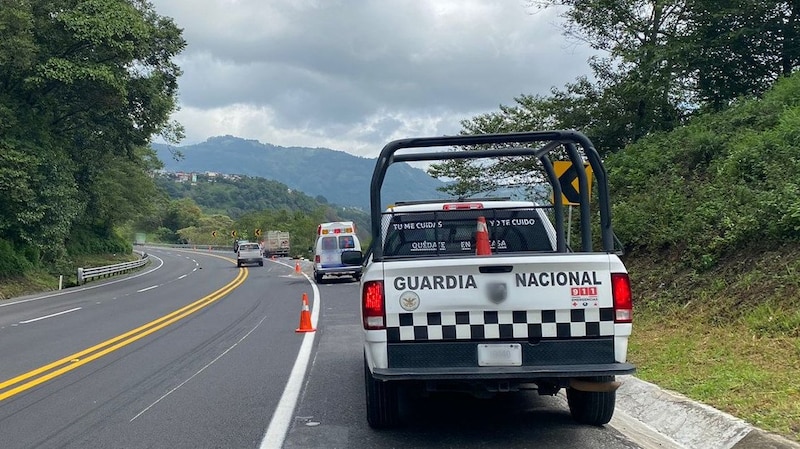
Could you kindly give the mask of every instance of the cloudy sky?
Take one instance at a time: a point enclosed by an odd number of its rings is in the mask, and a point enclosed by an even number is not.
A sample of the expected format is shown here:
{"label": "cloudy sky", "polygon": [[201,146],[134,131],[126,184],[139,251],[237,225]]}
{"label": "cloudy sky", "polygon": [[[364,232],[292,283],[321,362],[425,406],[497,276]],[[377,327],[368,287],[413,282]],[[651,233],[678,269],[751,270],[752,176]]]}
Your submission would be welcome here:
{"label": "cloudy sky", "polygon": [[535,11],[523,0],[151,0],[158,14],[172,18],[183,31],[188,47],[176,60],[185,72],[180,81],[180,111],[173,117],[186,127],[185,145],[201,142],[212,136],[227,134],[281,146],[323,147],[374,158],[386,142],[399,138],[456,134],[461,129],[460,121],[509,105],[521,94],[547,94],[552,86],[559,87],[590,71],[586,62],[592,53],[588,47],[569,42],[561,35],[555,10]]}

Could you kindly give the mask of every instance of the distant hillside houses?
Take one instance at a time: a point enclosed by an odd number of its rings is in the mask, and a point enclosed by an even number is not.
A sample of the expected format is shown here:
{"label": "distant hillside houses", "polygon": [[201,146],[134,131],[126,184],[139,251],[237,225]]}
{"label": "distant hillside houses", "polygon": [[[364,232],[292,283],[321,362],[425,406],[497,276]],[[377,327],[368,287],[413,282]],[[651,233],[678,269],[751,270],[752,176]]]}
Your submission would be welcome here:
{"label": "distant hillside houses", "polygon": [[210,171],[202,172],[204,173],[194,172],[182,172],[184,171],[171,172],[163,170],[158,170],[158,175],[178,183],[188,182],[193,183],[197,183],[198,181],[215,182],[218,178],[229,180],[237,181],[241,179],[243,175],[235,174],[219,173]]}

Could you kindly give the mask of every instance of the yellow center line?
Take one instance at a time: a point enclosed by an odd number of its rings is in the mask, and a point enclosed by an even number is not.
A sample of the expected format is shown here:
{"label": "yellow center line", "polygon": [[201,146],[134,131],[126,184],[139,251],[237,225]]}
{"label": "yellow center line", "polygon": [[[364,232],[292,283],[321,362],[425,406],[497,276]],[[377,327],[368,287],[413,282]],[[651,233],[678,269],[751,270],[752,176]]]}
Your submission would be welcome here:
{"label": "yellow center line", "polygon": [[[21,392],[27,390],[88,363],[147,336],[176,322],[210,305],[226,295],[243,283],[248,276],[247,268],[241,268],[235,279],[220,289],[188,305],[144,325],[101,343],[0,383],[0,391],[15,385],[17,386],[0,393],[0,402]],[[18,384],[35,377],[37,378],[20,385]]]}

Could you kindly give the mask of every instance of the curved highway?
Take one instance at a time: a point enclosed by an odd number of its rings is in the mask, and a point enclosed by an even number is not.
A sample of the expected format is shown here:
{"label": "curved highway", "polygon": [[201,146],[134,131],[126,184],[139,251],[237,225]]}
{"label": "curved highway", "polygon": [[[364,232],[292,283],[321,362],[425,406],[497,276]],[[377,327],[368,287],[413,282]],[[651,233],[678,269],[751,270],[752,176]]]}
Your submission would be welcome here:
{"label": "curved highway", "polygon": [[[573,423],[563,398],[524,393],[491,400],[442,395],[426,398],[410,397],[403,406],[404,427],[390,431],[373,431],[365,420],[361,332],[357,283],[334,281],[317,287],[288,260],[265,260],[264,267],[237,268],[233,253],[147,248],[154,262],[138,273],[59,292],[0,302],[0,425],[3,448],[335,448],[453,447],[466,448],[584,447],[629,448],[641,447],[609,426],[594,428]],[[316,332],[297,333],[304,292],[312,303]]]}
{"label": "curved highway", "polygon": [[293,331],[297,327],[302,293],[311,287],[305,277],[294,274],[291,266],[268,262],[264,267],[237,269],[231,255],[149,248],[154,261],[143,274],[54,295],[2,303],[0,310],[0,423],[4,448],[73,447],[77,448],[180,447],[258,447],[293,366],[303,336]]}

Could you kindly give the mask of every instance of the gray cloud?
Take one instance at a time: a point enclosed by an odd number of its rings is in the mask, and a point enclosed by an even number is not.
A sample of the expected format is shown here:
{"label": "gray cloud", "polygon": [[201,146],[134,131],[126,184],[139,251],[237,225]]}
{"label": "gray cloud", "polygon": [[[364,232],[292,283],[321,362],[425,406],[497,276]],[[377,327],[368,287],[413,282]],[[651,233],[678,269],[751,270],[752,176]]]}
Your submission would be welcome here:
{"label": "gray cloud", "polygon": [[189,46],[177,60],[185,72],[180,82],[180,111],[175,118],[187,128],[187,144],[218,134],[230,134],[285,146],[322,146],[372,157],[388,139],[423,135],[457,133],[460,121],[513,102],[513,98],[522,94],[546,94],[552,86],[561,86],[588,71],[589,48],[569,46],[557,28],[554,11],[532,13],[522,1],[466,0],[436,1],[332,0],[154,0],[157,13],[173,18],[183,30]]}

